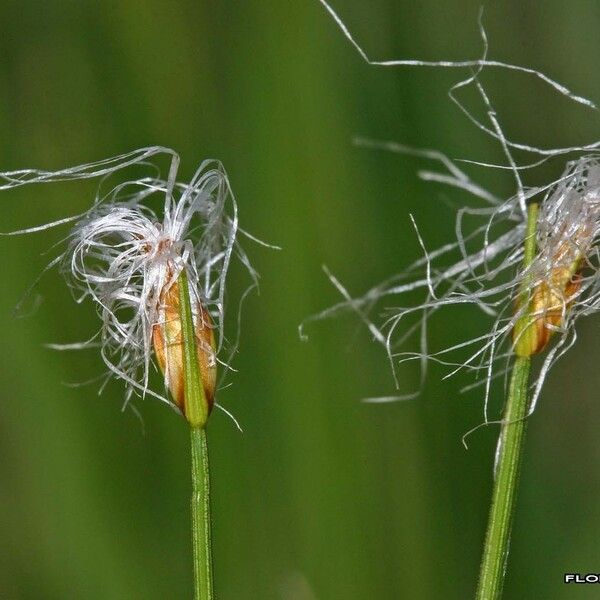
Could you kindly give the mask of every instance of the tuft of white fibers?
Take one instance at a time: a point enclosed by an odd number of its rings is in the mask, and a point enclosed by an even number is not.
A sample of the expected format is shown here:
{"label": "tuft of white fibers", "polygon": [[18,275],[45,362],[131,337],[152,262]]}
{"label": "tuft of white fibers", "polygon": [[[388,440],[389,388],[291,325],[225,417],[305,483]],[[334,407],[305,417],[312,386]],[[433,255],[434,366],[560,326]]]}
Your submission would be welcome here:
{"label": "tuft of white fibers", "polygon": [[[79,344],[51,345],[58,349],[75,349],[99,346],[102,358],[108,369],[107,379],[114,376],[126,384],[125,407],[133,394],[154,396],[178,410],[167,394],[168,381],[162,390],[150,389],[150,375],[153,365],[152,333],[154,326],[165,322],[161,297],[175,283],[182,270],[186,269],[193,308],[200,303],[210,314],[218,332],[217,354],[227,353],[218,361],[227,366],[237,343],[225,338],[226,277],[232,260],[236,259],[250,276],[249,289],[258,285],[258,275],[237,240],[239,229],[236,203],[223,165],[217,160],[203,160],[188,184],[177,180],[179,157],[173,150],[159,146],[146,148],[97,162],[57,171],[24,170],[0,173],[0,189],[5,190],[23,185],[92,178],[103,178],[91,207],[85,213],[54,222],[14,232],[8,235],[26,234],[69,223],[75,223],[66,240],[66,248],[47,267],[58,265],[79,304],[89,298],[96,306],[101,322],[100,331],[88,341]],[[109,176],[133,166],[149,171],[151,175],[121,181],[106,193],[101,191]],[[162,155],[170,159],[169,175],[163,179],[154,160]]]}
{"label": "tuft of white fibers", "polygon": [[[436,151],[416,150],[404,146],[370,141],[369,145],[415,154],[440,161],[448,172],[421,171],[421,177],[465,190],[479,201],[480,206],[459,208],[455,222],[455,240],[435,250],[428,250],[411,215],[424,256],[410,265],[402,272],[355,299],[328,270],[328,277],[344,297],[343,301],[308,319],[301,327],[301,336],[306,323],[353,310],[366,323],[373,338],[384,346],[393,371],[396,387],[401,387],[396,372],[398,365],[408,361],[420,361],[423,381],[430,360],[449,367],[446,378],[464,370],[474,373],[477,381],[463,389],[480,386],[484,388],[484,424],[500,422],[489,417],[488,403],[494,381],[505,379],[510,370],[519,336],[514,335],[515,326],[521,319],[545,332],[546,341],[530,353],[544,352],[542,361],[533,379],[529,415],[534,410],[544,382],[552,366],[576,341],[575,323],[579,317],[597,312],[600,306],[600,155],[585,155],[568,163],[558,179],[544,186],[520,189],[518,193],[506,200],[498,199],[471,179],[450,159]],[[428,334],[432,317],[441,310],[464,305],[474,307],[488,317],[488,325],[479,334],[435,351],[429,347]],[[537,251],[530,266],[523,268],[527,221],[521,205],[534,202],[540,205],[536,234]],[[376,403],[413,398],[418,392],[365,400]],[[413,302],[414,294],[423,293],[421,301]],[[418,346],[413,350],[404,349],[414,341]],[[457,254],[458,260],[447,260]]]}
{"label": "tuft of white fibers", "polygon": [[[436,362],[449,367],[447,378],[462,370],[475,374],[476,382],[463,389],[481,386],[484,390],[484,424],[502,422],[491,418],[489,403],[492,388],[499,381],[506,387],[514,356],[544,352],[542,361],[533,377],[529,414],[535,409],[544,382],[552,366],[576,341],[575,323],[580,316],[592,314],[600,309],[600,259],[598,249],[600,224],[600,141],[564,148],[543,148],[507,138],[479,76],[485,68],[501,69],[528,74],[548,84],[552,90],[574,102],[595,110],[597,105],[535,69],[488,59],[488,42],[480,10],[479,23],[482,51],[480,59],[452,61],[426,61],[414,59],[372,60],[327,0],[318,0],[350,43],[367,64],[382,67],[433,67],[469,70],[469,75],[449,88],[448,97],[473,126],[500,145],[507,164],[490,164],[474,160],[459,161],[484,168],[510,171],[516,189],[511,197],[505,199],[489,191],[466,174],[456,162],[437,150],[415,148],[394,142],[355,138],[358,146],[410,155],[437,162],[443,168],[420,170],[419,178],[459,189],[469,195],[472,204],[457,209],[453,241],[433,250],[428,248],[418,229],[417,220],[410,215],[423,256],[399,273],[356,298],[325,268],[325,272],[344,300],[309,318],[299,328],[303,339],[305,324],[350,311],[355,312],[377,342],[385,348],[394,378],[397,394],[364,400],[368,402],[383,403],[414,398],[420,391],[403,390],[397,373],[398,365],[411,360],[421,363],[421,388],[430,362]],[[428,333],[439,310],[448,316],[451,307],[471,307],[488,317],[488,326],[478,334],[441,349],[429,348]],[[542,187],[525,187],[522,172],[556,159],[566,161],[562,175]],[[480,98],[488,121],[481,121],[457,96],[458,91],[472,85]],[[537,250],[527,267],[523,267],[528,231],[535,231]],[[528,229],[529,204],[540,205],[534,229]],[[518,164],[513,155],[515,151],[536,157],[530,164]]]}

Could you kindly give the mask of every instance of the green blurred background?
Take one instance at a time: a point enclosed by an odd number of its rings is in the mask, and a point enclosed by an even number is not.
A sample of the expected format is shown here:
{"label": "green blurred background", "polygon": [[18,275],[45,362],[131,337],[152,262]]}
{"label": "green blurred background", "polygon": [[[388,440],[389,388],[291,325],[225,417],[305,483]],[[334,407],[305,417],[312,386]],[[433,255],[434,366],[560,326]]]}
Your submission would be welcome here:
{"label": "green blurred background", "polygon": [[[433,166],[423,161],[352,147],[351,136],[359,134],[440,149],[453,156],[503,162],[499,147],[474,129],[446,99],[446,89],[465,72],[367,67],[314,0],[284,2],[244,0],[80,2],[72,0],[2,0],[0,28],[0,168],[60,168],[155,144],[169,145],[182,154],[182,175],[188,177],[201,159],[212,156],[224,161],[239,202],[242,226],[284,249],[280,253],[246,245],[262,277],[261,293],[247,301],[237,370],[219,399],[242,421],[242,436],[220,412],[211,421],[216,587],[221,600],[469,599],[475,586],[492,482],[492,459],[497,431],[490,427],[472,436],[469,452],[459,443],[463,433],[481,420],[481,392],[458,393],[470,379],[440,380],[445,371],[433,368],[421,400],[378,407],[359,403],[366,396],[394,393],[384,354],[350,316],[309,327],[310,342],[299,342],[296,327],[303,318],[339,300],[320,268],[325,262],[355,295],[400,269],[420,253],[407,214],[412,211],[430,248],[453,238],[453,208],[463,195],[417,181],[416,169]],[[97,353],[54,353],[42,344],[83,340],[98,326],[92,305],[76,306],[54,271],[37,288],[45,301],[33,316],[14,318],[12,308],[49,259],[42,254],[66,232],[52,231],[25,238],[1,238],[0,356],[0,599],[183,599],[191,596],[188,441],[185,422],[151,399],[139,404],[146,432],[131,411],[121,412],[122,386],[114,384],[99,398],[96,385],[74,388],[63,384],[93,378],[103,368]],[[598,321],[582,321],[580,344],[553,372],[530,427],[505,597],[512,600],[598,598],[598,588],[562,585],[564,571],[600,571],[600,475]],[[490,2],[485,17],[493,57],[539,68],[591,98],[599,100],[600,5],[595,0]],[[479,56],[476,1],[336,0],[335,6],[372,56],[460,59]],[[528,76],[493,71],[483,77],[509,137],[552,147],[598,139],[599,115],[571,104]],[[87,208],[93,185],[76,183],[23,189],[0,197],[2,231],[37,224]],[[446,345],[486,326],[479,314],[470,312],[436,321],[432,343]],[[497,193],[511,194],[511,176],[472,168],[471,172]],[[399,372],[406,390],[418,385],[418,373],[408,366]],[[544,177],[562,166],[553,164],[533,177]],[[475,95],[465,94],[472,107],[482,113]]]}

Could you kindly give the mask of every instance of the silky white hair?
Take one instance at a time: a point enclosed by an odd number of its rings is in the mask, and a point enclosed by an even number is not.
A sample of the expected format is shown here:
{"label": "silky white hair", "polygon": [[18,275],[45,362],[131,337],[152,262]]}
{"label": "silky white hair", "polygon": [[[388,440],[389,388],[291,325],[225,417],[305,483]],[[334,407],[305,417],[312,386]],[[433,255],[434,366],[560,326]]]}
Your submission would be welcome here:
{"label": "silky white hair", "polygon": [[[373,338],[385,348],[392,370],[397,390],[401,388],[396,366],[406,361],[419,360],[423,382],[429,362],[434,361],[449,367],[448,377],[462,370],[473,371],[477,377],[476,383],[465,388],[484,386],[484,424],[494,422],[487,412],[493,381],[507,376],[514,356],[512,334],[516,322],[525,316],[533,322],[544,317],[543,310],[528,315],[528,301],[515,307],[515,302],[524,289],[530,295],[541,282],[550,285],[553,269],[569,267],[556,259],[562,249],[563,261],[576,256],[581,258],[582,273],[578,276],[578,290],[567,298],[562,290],[552,290],[562,301],[560,326],[544,325],[556,332],[533,379],[529,415],[535,408],[544,382],[551,367],[576,341],[575,323],[579,316],[591,314],[600,308],[600,262],[597,247],[600,231],[600,142],[564,148],[541,148],[508,139],[479,77],[483,68],[500,68],[528,73],[543,81],[569,99],[594,110],[595,105],[539,71],[488,59],[488,40],[480,17],[479,26],[483,47],[482,58],[468,61],[372,60],[328,2],[319,0],[346,38],[368,64],[387,67],[414,67],[469,68],[470,75],[451,87],[448,96],[473,125],[499,143],[508,164],[494,165],[472,160],[466,162],[488,168],[509,170],[515,182],[515,193],[507,199],[490,192],[466,174],[456,162],[440,151],[415,148],[395,142],[355,138],[358,146],[415,156],[440,163],[444,170],[420,170],[420,178],[462,190],[475,199],[476,205],[458,208],[454,228],[455,240],[434,250],[427,249],[414,219],[410,214],[424,256],[396,275],[355,298],[325,266],[326,275],[343,297],[342,301],[307,319],[300,327],[301,338],[306,338],[305,327],[310,322],[332,317],[349,310],[357,314],[367,327]],[[428,341],[429,320],[441,309],[461,305],[474,306],[491,319],[491,327],[472,338],[463,340],[439,350],[431,350]],[[525,169],[535,168],[552,158],[569,157],[561,177],[542,186],[529,188],[523,185],[521,173]],[[536,231],[537,251],[531,266],[522,268],[528,206],[531,201],[541,203]],[[490,123],[481,122],[457,97],[456,91],[467,86],[475,86]],[[378,403],[415,398],[419,391],[372,398],[364,401]],[[535,162],[519,166],[513,156],[515,150],[535,155]],[[418,351],[407,351],[402,348],[416,337]],[[421,289],[425,295],[422,301],[412,305],[413,294]]]}
{"label": "silky white hair", "polygon": [[[464,370],[475,372],[478,381],[474,385],[484,387],[484,423],[494,422],[487,413],[492,381],[507,374],[514,354],[512,334],[516,322],[524,316],[532,322],[544,317],[544,308],[530,314],[527,301],[516,307],[516,299],[524,289],[529,298],[539,284],[547,284],[560,301],[561,325],[556,327],[546,324],[555,334],[533,381],[529,412],[533,412],[549,370],[576,341],[575,323],[579,317],[597,312],[600,308],[600,256],[597,248],[600,237],[600,155],[586,155],[568,163],[562,175],[556,180],[544,186],[526,189],[507,200],[497,200],[443,156],[443,163],[453,167],[448,173],[423,172],[424,178],[442,181],[469,191],[485,204],[475,208],[465,207],[458,209],[455,224],[456,240],[433,250],[428,250],[411,216],[424,255],[400,273],[358,297],[353,297],[334,275],[325,269],[330,280],[344,297],[343,301],[309,318],[301,325],[300,334],[306,338],[305,329],[308,322],[329,318],[351,309],[367,326],[374,339],[385,347],[397,387],[401,387],[396,371],[399,364],[416,360],[420,361],[423,380],[431,360],[450,368],[446,378]],[[428,347],[429,320],[441,309],[461,305],[472,306],[491,318],[491,327],[479,335],[437,350]],[[526,234],[526,219],[519,206],[523,201],[540,203],[536,235],[537,253],[528,268],[522,267]],[[567,297],[564,290],[553,288],[552,275],[555,270],[568,268],[578,258],[583,269],[578,277],[578,290]],[[418,392],[365,399],[377,403],[415,398]],[[414,304],[404,302],[421,289],[424,294],[423,300]],[[402,350],[415,337],[419,346],[417,351]],[[466,216],[480,223],[465,228],[464,222]],[[460,260],[448,264],[447,259],[457,252]],[[466,353],[459,361],[451,357]]]}
{"label": "silky white hair", "polygon": [[[101,184],[90,209],[82,214],[8,234],[25,234],[75,222],[67,239],[67,246],[47,267],[59,266],[79,304],[89,297],[96,305],[101,322],[100,332],[84,343],[51,346],[57,349],[76,349],[98,346],[109,373],[126,384],[125,406],[133,394],[153,396],[176,408],[165,390],[154,390],[149,387],[149,377],[153,363],[152,329],[164,319],[160,295],[175,282],[185,268],[194,305],[199,301],[211,315],[218,334],[217,354],[225,350],[228,355],[218,360],[227,367],[238,340],[227,340],[225,333],[226,281],[231,261],[236,258],[250,276],[249,289],[258,285],[258,275],[237,240],[239,232],[251,237],[239,228],[237,206],[223,165],[215,160],[203,161],[187,184],[177,181],[179,157],[173,150],[157,146],[145,148],[104,160],[56,171],[24,170],[0,173],[0,191],[24,185],[101,177]],[[124,180],[105,193],[100,193],[109,176],[134,166],[149,170],[151,175]],[[154,160],[162,155],[170,159],[169,175],[163,179]],[[162,205],[157,213],[151,206],[156,197],[162,198]]]}

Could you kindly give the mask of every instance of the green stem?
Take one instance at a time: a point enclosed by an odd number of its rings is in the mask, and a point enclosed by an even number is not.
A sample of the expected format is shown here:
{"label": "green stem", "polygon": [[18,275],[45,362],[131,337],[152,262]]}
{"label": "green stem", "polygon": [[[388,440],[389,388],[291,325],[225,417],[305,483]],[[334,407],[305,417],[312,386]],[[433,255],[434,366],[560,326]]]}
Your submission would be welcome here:
{"label": "green stem", "polygon": [[[501,598],[509,549],[511,530],[515,509],[528,407],[528,389],[531,360],[530,356],[517,356],[514,364],[500,437],[496,468],[496,475],[476,599],[481,600],[497,600]],[[525,242],[523,268],[527,269],[534,259],[536,250],[536,229],[538,209],[537,204],[531,204],[528,209],[528,220]],[[529,282],[524,282],[520,295],[521,301],[528,302],[530,297]],[[521,318],[525,324],[531,319],[526,313]]]}
{"label": "green stem", "polygon": [[528,214],[526,234],[524,245],[524,252],[523,267],[526,268],[530,266],[534,259],[536,254],[536,241],[537,221],[539,209],[539,205],[536,203],[531,203],[528,207]]}
{"label": "green stem", "polygon": [[530,366],[530,358],[518,357],[514,365],[500,439],[500,449],[497,466],[495,483],[482,562],[477,596],[477,600],[497,600],[501,597],[505,573],[518,483],[528,406],[527,395]]}
{"label": "green stem", "polygon": [[205,429],[201,427],[191,427],[192,478],[192,493],[191,504],[192,526],[192,536],[194,563],[194,570],[195,600],[212,600],[213,596],[211,536],[210,499],[210,483],[207,438]]}
{"label": "green stem", "polygon": [[208,415],[208,410],[197,357],[196,338],[190,299],[187,275],[184,268],[179,277],[179,305],[183,342],[184,380],[185,415],[191,426],[191,464],[192,486],[191,509],[194,574],[194,600],[213,600],[210,500],[210,480],[208,450],[205,426]]}

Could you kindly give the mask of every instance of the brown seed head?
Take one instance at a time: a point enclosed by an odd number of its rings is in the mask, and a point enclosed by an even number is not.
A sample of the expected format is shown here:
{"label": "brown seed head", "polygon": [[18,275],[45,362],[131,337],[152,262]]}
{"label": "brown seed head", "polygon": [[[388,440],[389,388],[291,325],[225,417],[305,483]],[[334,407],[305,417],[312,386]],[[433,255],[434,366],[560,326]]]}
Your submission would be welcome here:
{"label": "brown seed head", "polygon": [[[184,388],[184,369],[182,329],[179,310],[179,284],[175,282],[160,294],[163,321],[153,326],[153,344],[157,360],[174,401],[181,410],[187,417]],[[194,313],[197,357],[205,395],[208,406],[208,413],[213,407],[216,382],[216,346],[211,317],[201,304],[197,302]]]}
{"label": "brown seed head", "polygon": [[514,349],[518,356],[527,357],[540,352],[545,348],[556,328],[561,327],[566,312],[574,300],[581,285],[581,279],[579,272],[581,268],[582,258],[573,245],[565,242],[558,249],[553,260],[554,267],[546,278],[536,284],[530,296],[526,296],[528,307],[526,314],[519,319],[513,331]]}

